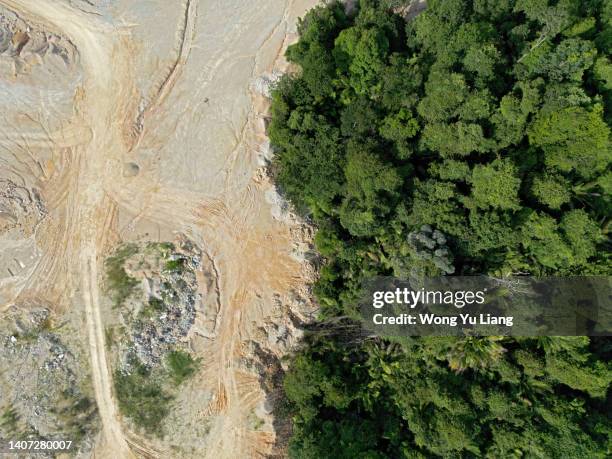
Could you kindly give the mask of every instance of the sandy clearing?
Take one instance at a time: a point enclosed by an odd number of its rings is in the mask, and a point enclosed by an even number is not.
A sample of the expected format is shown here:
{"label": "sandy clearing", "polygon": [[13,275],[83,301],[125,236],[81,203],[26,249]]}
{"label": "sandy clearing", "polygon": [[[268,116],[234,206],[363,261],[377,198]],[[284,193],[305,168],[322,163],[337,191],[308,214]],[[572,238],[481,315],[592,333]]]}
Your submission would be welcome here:
{"label": "sandy clearing", "polygon": [[[42,185],[49,214],[35,234],[42,255],[20,291],[24,295],[45,295],[64,305],[82,309],[86,320],[95,392],[103,424],[103,441],[97,446],[96,457],[167,456],[164,442],[147,442],[127,430],[119,418],[112,390],[112,378],[104,343],[103,302],[99,288],[102,260],[119,234],[124,239],[149,237],[157,232],[186,234],[202,248],[216,270],[219,307],[214,337],[205,345],[203,371],[193,390],[214,393],[208,406],[194,406],[192,416],[212,425],[196,457],[233,458],[261,457],[270,452],[276,437],[271,429],[252,430],[247,419],[265,399],[257,377],[241,366],[245,348],[262,324],[281,313],[276,305],[304,286],[309,278],[295,253],[298,222],[274,220],[265,194],[273,187],[259,172],[257,153],[261,141],[265,103],[256,103],[250,88],[254,78],[278,65],[278,55],[292,36],[297,18],[316,1],[267,0],[256,6],[239,0],[223,2],[189,0],[181,3],[177,21],[154,16],[155,24],[124,24],[122,9],[135,8],[134,4],[118,2],[115,8],[115,23],[106,16],[91,15],[58,0],[0,0],[1,4],[40,27],[68,37],[77,50],[83,79],[75,94],[73,117],[60,124],[68,127],[53,133],[15,130],[0,134],[0,145],[28,147],[34,157],[51,148],[52,160],[40,173],[31,172]],[[138,82],[144,78],[134,61],[145,60],[148,44],[134,43],[138,27],[158,27],[161,41],[177,33],[180,39],[174,53],[159,65],[159,72],[149,75],[154,91],[139,91]],[[138,165],[138,174],[124,175],[122,171],[127,160]],[[138,7],[129,14],[138,17]]]}
{"label": "sandy clearing", "polygon": [[69,125],[60,130],[53,132],[40,131],[36,132],[18,132],[14,131],[0,134],[0,146],[8,148],[25,144],[32,150],[51,148],[68,148],[87,143],[92,140],[92,134],[90,130],[81,125],[73,126]]}

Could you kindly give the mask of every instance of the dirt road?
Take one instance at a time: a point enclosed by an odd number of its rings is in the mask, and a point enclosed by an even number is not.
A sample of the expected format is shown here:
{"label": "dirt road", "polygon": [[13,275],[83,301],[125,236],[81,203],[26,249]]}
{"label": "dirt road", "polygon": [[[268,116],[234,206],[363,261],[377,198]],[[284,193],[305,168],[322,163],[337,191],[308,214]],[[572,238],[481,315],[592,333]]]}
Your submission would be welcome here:
{"label": "dirt road", "polygon": [[76,146],[73,153],[77,165],[65,205],[71,218],[65,227],[66,237],[72,241],[61,249],[66,250],[60,257],[76,264],[67,273],[78,273],[88,332],[93,382],[98,407],[103,426],[105,445],[98,449],[107,457],[130,457],[129,449],[123,436],[112,394],[112,380],[107,363],[100,309],[98,283],[98,266],[109,230],[108,226],[103,224],[114,211],[114,205],[104,192],[104,179],[126,149],[119,126],[113,120],[125,117],[123,101],[130,83],[117,80],[113,75],[126,75],[125,69],[117,68],[129,64],[118,46],[111,39],[111,30],[93,16],[82,13],[59,2],[26,0],[2,0],[1,3],[29,20],[68,36],[78,50],[84,75],[82,97],[77,108],[81,124],[90,130],[92,140],[81,146]]}

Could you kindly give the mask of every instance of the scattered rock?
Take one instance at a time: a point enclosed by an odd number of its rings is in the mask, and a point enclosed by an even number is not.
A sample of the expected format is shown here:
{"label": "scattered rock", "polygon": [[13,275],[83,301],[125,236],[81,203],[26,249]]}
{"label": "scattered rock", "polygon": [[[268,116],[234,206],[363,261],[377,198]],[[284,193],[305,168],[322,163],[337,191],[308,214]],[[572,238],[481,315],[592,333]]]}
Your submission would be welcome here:
{"label": "scattered rock", "polygon": [[96,407],[91,390],[88,386],[89,379],[85,367],[64,334],[73,335],[70,331],[53,329],[47,308],[34,308],[26,311],[13,307],[0,322],[0,405],[0,438],[47,440],[63,440],[70,439],[75,442],[76,452],[85,453],[91,450],[98,428],[98,420]]}
{"label": "scattered rock", "polygon": [[77,60],[77,51],[73,44],[65,37],[44,30],[40,30],[27,23],[11,11],[2,9],[0,13],[0,61],[12,61],[17,75],[29,73],[32,67],[39,65],[48,60],[52,66],[62,65],[66,68],[72,68]]}
{"label": "scattered rock", "polygon": [[267,98],[271,97],[271,92],[275,84],[279,81],[283,74],[279,72],[274,72],[272,73],[267,73],[255,79],[251,84],[251,90]]}
{"label": "scattered rock", "polygon": [[4,233],[13,230],[17,231],[23,237],[29,237],[33,231],[35,226],[46,214],[46,210],[36,189],[30,189],[16,184],[10,180],[0,178],[0,233]]}

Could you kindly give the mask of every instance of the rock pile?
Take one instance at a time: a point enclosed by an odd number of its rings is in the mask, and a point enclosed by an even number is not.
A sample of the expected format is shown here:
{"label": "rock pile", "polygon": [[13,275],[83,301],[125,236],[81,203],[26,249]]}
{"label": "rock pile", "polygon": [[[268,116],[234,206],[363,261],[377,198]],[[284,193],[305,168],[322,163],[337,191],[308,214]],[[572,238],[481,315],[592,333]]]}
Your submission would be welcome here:
{"label": "rock pile", "polygon": [[[150,245],[127,261],[125,268],[128,275],[140,281],[142,287],[125,309],[121,311],[123,323],[129,334],[120,358],[127,369],[135,356],[140,363],[150,368],[159,365],[165,355],[176,347],[178,343],[185,340],[194,323],[196,315],[196,303],[198,299],[196,272],[201,269],[202,257],[201,252],[188,241],[183,239],[177,246],[169,244],[154,246]],[[156,250],[161,256],[155,256]]]}
{"label": "rock pile", "polygon": [[60,64],[66,67],[71,67],[76,60],[77,52],[75,47],[67,38],[45,31],[35,29],[13,13],[7,10],[0,10],[0,62],[12,62],[17,73],[27,72],[31,66],[40,64],[45,60],[54,61],[55,66]]}
{"label": "rock pile", "polygon": [[18,231],[21,236],[28,237],[33,229],[36,223],[44,217],[46,210],[42,201],[36,190],[23,187],[16,184],[10,180],[0,178],[0,233],[12,231]]}
{"label": "rock pile", "polygon": [[90,450],[98,425],[98,417],[93,398],[85,383],[87,379],[86,371],[78,357],[71,351],[73,347],[63,335],[70,332],[52,325],[48,309],[34,308],[27,312],[14,308],[0,323],[0,405],[0,438],[8,439],[65,440],[71,438],[82,452]]}

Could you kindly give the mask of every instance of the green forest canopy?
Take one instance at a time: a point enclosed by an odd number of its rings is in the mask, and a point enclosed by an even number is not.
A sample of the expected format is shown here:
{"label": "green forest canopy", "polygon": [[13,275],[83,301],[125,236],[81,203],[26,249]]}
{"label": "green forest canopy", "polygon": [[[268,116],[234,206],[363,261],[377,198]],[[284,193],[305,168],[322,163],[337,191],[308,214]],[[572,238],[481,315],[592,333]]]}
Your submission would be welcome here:
{"label": "green forest canopy", "polygon": [[[426,11],[407,23],[389,8],[400,2],[362,0],[350,15],[339,2],[315,8],[299,23],[300,41],[288,49],[287,56],[301,71],[281,80],[274,92],[269,133],[276,151],[275,172],[279,186],[301,212],[310,216],[317,226],[316,247],[326,259],[314,290],[322,306],[321,328],[334,317],[355,316],[354,302],[363,280],[374,275],[414,276],[446,274],[538,275],[611,274],[609,230],[612,184],[610,122],[612,115],[612,0],[430,0]],[[285,391],[295,410],[291,455],[301,458],[466,457],[605,457],[611,452],[609,340],[583,338],[424,338],[401,342],[345,340],[330,324],[327,333],[310,336],[285,378]],[[419,244],[435,233],[436,243]]]}

